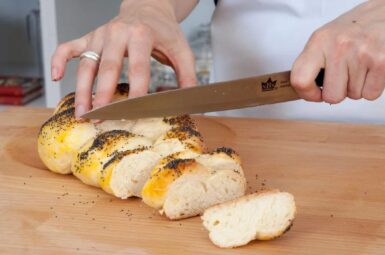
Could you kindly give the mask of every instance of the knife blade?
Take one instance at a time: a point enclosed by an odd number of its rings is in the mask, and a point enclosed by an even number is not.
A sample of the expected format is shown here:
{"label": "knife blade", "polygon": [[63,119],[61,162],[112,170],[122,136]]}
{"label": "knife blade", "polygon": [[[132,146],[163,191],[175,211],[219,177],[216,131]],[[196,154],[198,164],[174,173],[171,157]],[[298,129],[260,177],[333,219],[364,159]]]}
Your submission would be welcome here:
{"label": "knife blade", "polygon": [[[213,84],[173,90],[155,93],[144,96],[131,99],[124,99],[92,110],[84,114],[82,118],[90,119],[109,120],[133,119],[153,117],[158,117],[220,111],[235,109],[247,108],[262,105],[291,101],[299,99],[299,97],[290,84],[290,71],[289,71],[230,81],[214,83]],[[322,69],[316,80],[317,86],[322,86],[323,82],[324,71]]]}

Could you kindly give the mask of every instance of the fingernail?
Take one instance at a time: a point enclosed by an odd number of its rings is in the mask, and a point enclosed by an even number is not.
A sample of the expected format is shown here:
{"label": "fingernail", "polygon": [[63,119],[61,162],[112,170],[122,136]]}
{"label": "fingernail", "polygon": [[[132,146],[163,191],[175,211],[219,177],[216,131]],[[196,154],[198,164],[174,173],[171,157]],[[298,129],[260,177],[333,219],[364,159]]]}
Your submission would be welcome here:
{"label": "fingernail", "polygon": [[79,119],[77,120],[81,119],[81,117],[86,111],[84,105],[78,105],[77,107],[76,105],[75,111],[75,115],[76,119]]}
{"label": "fingernail", "polygon": [[57,81],[59,79],[58,74],[58,69],[55,67],[53,67],[51,71],[51,76],[53,81]]}

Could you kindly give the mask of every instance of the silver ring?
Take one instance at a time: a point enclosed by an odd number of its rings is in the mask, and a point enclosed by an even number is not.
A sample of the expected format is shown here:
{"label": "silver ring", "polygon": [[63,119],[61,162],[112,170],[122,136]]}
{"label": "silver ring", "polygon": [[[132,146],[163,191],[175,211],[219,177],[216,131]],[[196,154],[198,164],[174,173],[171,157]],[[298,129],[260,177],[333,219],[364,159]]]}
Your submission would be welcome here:
{"label": "silver ring", "polygon": [[95,52],[91,51],[87,51],[85,52],[80,55],[80,59],[87,58],[93,60],[98,63],[100,62],[100,55]]}

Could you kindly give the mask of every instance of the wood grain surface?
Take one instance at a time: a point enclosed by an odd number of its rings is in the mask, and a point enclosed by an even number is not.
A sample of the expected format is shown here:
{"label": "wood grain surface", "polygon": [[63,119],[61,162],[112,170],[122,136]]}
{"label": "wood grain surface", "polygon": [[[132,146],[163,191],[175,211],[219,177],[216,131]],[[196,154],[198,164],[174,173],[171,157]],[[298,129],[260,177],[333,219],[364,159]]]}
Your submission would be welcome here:
{"label": "wood grain surface", "polygon": [[36,138],[40,125],[48,118],[52,111],[48,109],[30,108],[12,108],[0,114],[0,254],[182,254],[315,254],[366,254],[385,254],[385,126],[266,120],[195,117],[209,147],[230,146],[238,151],[242,158],[250,192],[266,188],[277,188],[294,194],[298,207],[298,214],[292,229],[281,238],[271,241],[255,241],[244,247],[233,249],[219,249],[211,243],[199,217],[178,221],[169,221],[137,199],[121,200],[105,193],[101,190],[85,185],[72,176],[62,176],[48,171],[39,159],[36,150]]}

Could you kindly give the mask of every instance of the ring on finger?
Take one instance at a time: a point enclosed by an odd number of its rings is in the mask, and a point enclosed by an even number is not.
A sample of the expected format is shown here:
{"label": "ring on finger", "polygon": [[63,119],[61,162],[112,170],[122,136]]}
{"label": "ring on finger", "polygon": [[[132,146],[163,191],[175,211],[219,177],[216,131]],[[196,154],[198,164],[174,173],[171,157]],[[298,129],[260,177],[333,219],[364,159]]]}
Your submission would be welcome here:
{"label": "ring on finger", "polygon": [[80,59],[87,58],[92,60],[98,63],[100,62],[100,55],[97,53],[93,51],[87,51],[85,52],[80,55]]}

